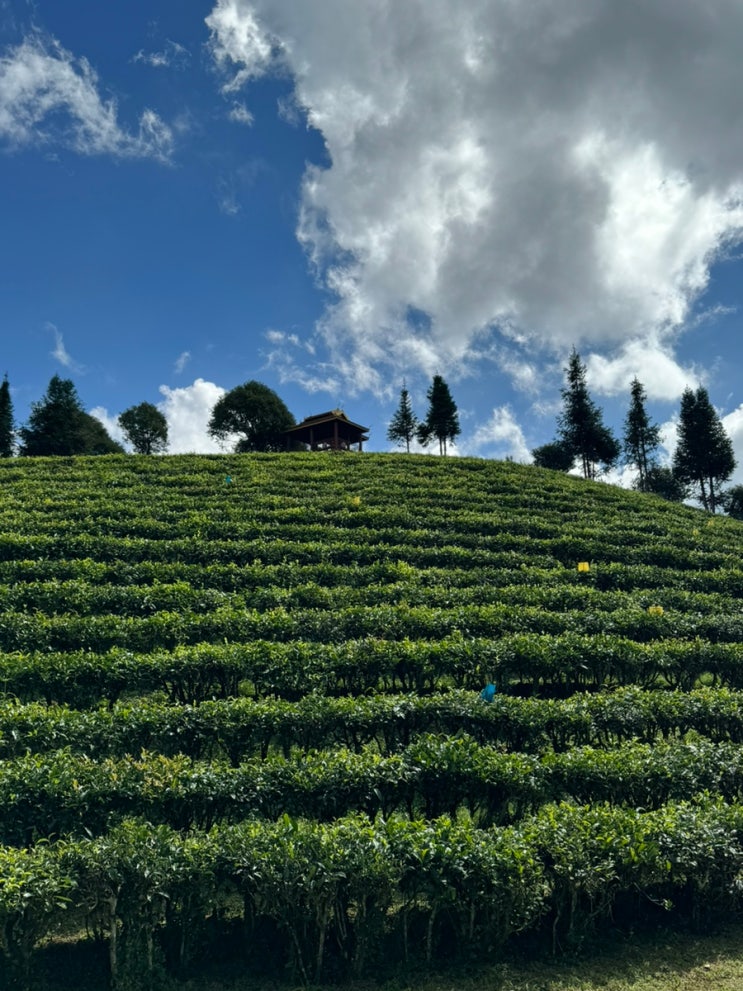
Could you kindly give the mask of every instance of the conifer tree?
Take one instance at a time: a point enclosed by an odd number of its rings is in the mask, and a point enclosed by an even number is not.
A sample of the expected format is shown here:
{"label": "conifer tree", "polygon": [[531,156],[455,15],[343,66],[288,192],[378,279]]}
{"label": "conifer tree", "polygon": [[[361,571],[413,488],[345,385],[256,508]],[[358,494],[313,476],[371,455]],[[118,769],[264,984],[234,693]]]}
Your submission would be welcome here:
{"label": "conifer tree", "polygon": [[401,391],[399,405],[390,422],[387,433],[388,440],[397,443],[406,442],[406,452],[410,453],[410,443],[415,438],[418,421],[413,409],[407,388],[404,385]]}
{"label": "conifer tree", "polygon": [[435,375],[427,393],[429,404],[426,419],[418,425],[417,432],[418,441],[426,447],[434,437],[439,441],[440,455],[447,455],[447,441],[453,441],[461,432],[456,404],[451,396],[449,388],[441,375]]}
{"label": "conifer tree", "polygon": [[50,381],[46,392],[42,399],[32,404],[31,413],[27,424],[20,429],[21,443],[20,454],[30,456],[61,455],[73,455],[82,453],[84,443],[81,433],[83,409],[73,382],[54,375]]}
{"label": "conifer tree", "polygon": [[720,418],[711,403],[706,389],[699,387],[695,392],[689,387],[682,393],[678,429],[678,442],[673,459],[673,471],[680,482],[696,487],[695,495],[707,511],[714,513],[722,503],[721,485],[731,477],[736,465],[732,443],[725,431]]}
{"label": "conifer tree", "polygon": [[623,448],[625,463],[636,465],[639,475],[636,488],[640,491],[648,491],[648,482],[650,470],[655,464],[654,454],[659,445],[660,427],[651,423],[645,408],[646,394],[642,383],[635,377],[631,384],[631,402],[625,419],[624,428]]}
{"label": "conifer tree", "polygon": [[72,381],[55,375],[50,381],[45,395],[40,401],[33,403],[27,424],[20,429],[21,444],[19,454],[27,456],[37,456],[124,453],[123,448],[110,437],[102,423],[84,410]]}
{"label": "conifer tree", "polygon": [[0,388],[0,457],[11,457],[13,453],[14,437],[13,409],[8,377],[6,373]]}
{"label": "conifer tree", "polygon": [[612,433],[603,423],[601,411],[590,398],[585,379],[585,367],[574,347],[566,370],[567,384],[561,391],[563,402],[563,410],[558,419],[558,443],[573,454],[575,459],[580,459],[583,475],[586,479],[595,479],[600,464],[609,469],[615,464],[620,454],[620,445]]}

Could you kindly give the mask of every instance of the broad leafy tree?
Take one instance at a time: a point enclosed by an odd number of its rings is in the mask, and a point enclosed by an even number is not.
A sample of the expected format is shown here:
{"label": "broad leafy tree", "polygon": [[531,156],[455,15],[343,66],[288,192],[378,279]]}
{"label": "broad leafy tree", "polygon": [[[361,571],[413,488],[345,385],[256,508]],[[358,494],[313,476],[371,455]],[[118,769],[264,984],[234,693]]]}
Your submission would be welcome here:
{"label": "broad leafy tree", "polygon": [[659,445],[660,427],[650,422],[645,406],[647,397],[642,383],[636,377],[631,383],[631,400],[624,424],[623,451],[626,464],[637,466],[638,478],[636,488],[640,491],[648,491],[647,485],[648,475],[655,462],[655,453]]}
{"label": "broad leafy tree", "polygon": [[568,472],[572,467],[575,461],[575,457],[572,451],[557,441],[553,441],[531,450],[535,466],[563,472]]}
{"label": "broad leafy tree", "polygon": [[743,520],[743,485],[739,484],[732,487],[725,492],[722,500],[726,513],[733,518],[739,520]]}
{"label": "broad leafy tree", "polygon": [[558,419],[558,443],[580,461],[583,476],[588,479],[596,479],[600,465],[605,469],[612,467],[618,459],[621,450],[619,443],[609,429],[603,424],[602,413],[590,398],[585,379],[585,367],[574,347],[566,370],[567,384],[561,391],[563,402],[563,410]]}
{"label": "broad leafy tree", "polygon": [[284,432],[295,425],[295,419],[279,396],[265,384],[251,380],[227,392],[214,406],[208,426],[208,433],[215,438],[223,441],[235,436],[239,437],[235,446],[235,452],[262,452],[283,450],[285,446]]}
{"label": "broad leafy tree", "polygon": [[456,404],[451,396],[449,388],[441,375],[435,375],[427,393],[427,397],[429,404],[426,419],[418,424],[417,435],[419,442],[426,447],[434,438],[438,440],[440,454],[447,455],[447,442],[453,442],[461,432]]}
{"label": "broad leafy tree", "polygon": [[418,421],[413,409],[407,388],[403,387],[401,391],[399,404],[390,422],[387,433],[388,440],[397,443],[405,442],[407,454],[409,453],[411,440],[415,440]]}
{"label": "broad leafy tree", "polygon": [[681,483],[691,486],[695,497],[700,501],[705,510],[714,513],[722,503],[721,485],[731,477],[736,465],[732,443],[725,431],[719,416],[711,403],[706,389],[699,387],[695,392],[689,388],[684,391],[681,400],[678,429],[678,442],[673,459],[673,473]]}
{"label": "broad leafy tree", "polygon": [[639,476],[632,487],[637,490],[657,495],[671,502],[683,502],[688,496],[688,486],[682,483],[669,467],[652,464],[648,469],[645,476],[643,488],[641,490]]}
{"label": "broad leafy tree", "polygon": [[167,447],[168,435],[168,427],[166,417],[152,403],[144,402],[138,405],[129,408],[119,415],[118,422],[128,440],[132,445],[137,453],[148,455],[165,451]]}
{"label": "broad leafy tree", "polygon": [[7,374],[6,374],[0,387],[0,457],[11,457],[13,453],[14,443],[14,433],[13,410],[12,402]]}

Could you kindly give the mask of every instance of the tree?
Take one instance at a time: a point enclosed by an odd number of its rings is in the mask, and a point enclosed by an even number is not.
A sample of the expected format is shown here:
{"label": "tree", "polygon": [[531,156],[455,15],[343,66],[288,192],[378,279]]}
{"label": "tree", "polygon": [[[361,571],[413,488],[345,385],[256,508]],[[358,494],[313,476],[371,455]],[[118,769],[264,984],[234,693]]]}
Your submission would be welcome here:
{"label": "tree", "polygon": [[531,450],[535,466],[563,472],[568,472],[573,466],[575,459],[573,452],[557,441],[553,441]]}
{"label": "tree", "polygon": [[235,452],[276,451],[285,447],[284,432],[295,425],[295,419],[279,396],[267,386],[259,382],[251,380],[233,389],[220,398],[214,407],[208,425],[208,433],[216,439],[225,440],[235,435],[241,435],[235,446]]}
{"label": "tree", "polygon": [[84,443],[81,435],[83,410],[73,382],[54,375],[50,381],[45,394],[41,400],[32,404],[31,411],[27,425],[20,428],[21,445],[20,454],[30,456],[61,455],[73,455],[82,453]]}
{"label": "tree", "polygon": [[[656,495],[672,502],[683,502],[688,496],[688,487],[680,481],[669,467],[652,464],[646,474],[642,491]],[[638,478],[633,487],[640,491]]]}
{"label": "tree", "polygon": [[451,396],[448,386],[441,375],[435,375],[427,394],[429,405],[426,420],[418,424],[417,435],[419,441],[423,446],[427,446],[435,437],[439,443],[440,454],[447,455],[447,441],[453,441],[461,432],[456,404]]}
{"label": "tree", "polygon": [[166,450],[168,438],[168,427],[166,417],[152,403],[144,402],[136,406],[130,407],[119,415],[118,422],[125,434],[137,453],[148,455]]}
{"label": "tree", "polygon": [[407,454],[410,450],[410,442],[415,438],[418,425],[418,421],[412,407],[408,390],[403,386],[401,391],[399,405],[390,422],[387,433],[388,440],[395,442],[405,442]]}
{"label": "tree", "polygon": [[636,465],[639,475],[636,488],[640,491],[647,491],[647,481],[649,472],[654,465],[654,454],[660,444],[660,427],[651,423],[645,408],[646,394],[643,386],[635,376],[631,384],[631,402],[625,419],[624,428],[623,448],[625,463]]}
{"label": "tree", "polygon": [[673,472],[681,483],[696,487],[695,497],[701,502],[705,510],[714,513],[721,504],[721,484],[729,479],[736,466],[732,443],[725,431],[721,421],[710,401],[706,389],[700,386],[695,392],[689,387],[682,393],[678,429],[678,442],[673,459]]}
{"label": "tree", "polygon": [[123,453],[123,448],[111,439],[102,423],[84,411],[73,382],[55,375],[50,381],[45,394],[40,401],[32,404],[31,413],[27,424],[20,428],[21,445],[19,454],[27,456],[34,456]]}
{"label": "tree", "polygon": [[87,412],[83,412],[80,421],[79,434],[82,446],[79,453],[86,455],[124,454],[126,453],[122,445],[112,438],[101,421]]}
{"label": "tree", "polygon": [[585,382],[585,367],[574,347],[566,370],[567,384],[561,391],[563,402],[563,410],[558,419],[558,443],[573,455],[574,460],[580,459],[584,478],[593,479],[597,476],[599,464],[607,469],[615,465],[620,453],[620,445],[610,430],[604,426],[601,412],[591,399]]}
{"label": "tree", "polygon": [[14,441],[13,409],[7,373],[0,387],[0,457],[11,457],[13,453]]}
{"label": "tree", "polygon": [[732,518],[739,520],[743,520],[743,485],[740,484],[733,486],[724,493],[723,500],[725,512]]}

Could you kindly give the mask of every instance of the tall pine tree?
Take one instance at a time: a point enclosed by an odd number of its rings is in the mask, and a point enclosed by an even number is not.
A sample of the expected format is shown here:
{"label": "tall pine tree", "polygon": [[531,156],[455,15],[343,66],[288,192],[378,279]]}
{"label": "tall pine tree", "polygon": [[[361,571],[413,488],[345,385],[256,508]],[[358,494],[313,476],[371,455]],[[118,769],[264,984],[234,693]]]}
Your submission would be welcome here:
{"label": "tall pine tree", "polygon": [[429,404],[426,419],[418,425],[417,434],[419,442],[425,447],[435,438],[439,441],[440,455],[447,455],[447,442],[454,440],[461,432],[456,404],[452,397],[448,386],[441,375],[435,375],[427,393]]}
{"label": "tall pine tree", "polygon": [[730,478],[736,466],[732,442],[726,433],[719,417],[711,403],[706,389],[699,387],[695,392],[688,387],[682,394],[678,428],[678,442],[673,459],[673,471],[679,481],[695,487],[695,494],[705,509],[713,514],[722,503],[721,485]]}
{"label": "tall pine tree", "polygon": [[13,453],[14,437],[13,409],[7,372],[0,387],[0,457],[11,457]]}
{"label": "tall pine tree", "polygon": [[407,454],[409,453],[411,441],[415,438],[418,421],[413,409],[407,388],[404,385],[401,391],[399,405],[390,422],[387,433],[388,440],[397,443],[405,442]]}
{"label": "tall pine tree", "polygon": [[33,403],[27,424],[20,428],[21,445],[19,454],[27,456],[69,456],[81,454],[92,455],[115,453],[124,453],[124,449],[110,437],[102,423],[84,410],[72,381],[55,375],[50,381],[45,395],[40,401]]}
{"label": "tall pine tree", "polygon": [[660,428],[650,422],[645,406],[647,397],[643,386],[635,376],[631,384],[631,402],[625,419],[624,428],[623,448],[625,463],[635,465],[639,471],[636,488],[640,491],[649,491],[650,473],[655,464],[654,454],[659,445]]}
{"label": "tall pine tree", "polygon": [[574,347],[566,370],[567,384],[561,391],[564,409],[558,418],[558,443],[580,461],[584,478],[593,479],[598,475],[598,467],[611,468],[616,462],[620,453],[620,445],[612,433],[603,423],[601,411],[590,398],[585,379],[585,367]]}

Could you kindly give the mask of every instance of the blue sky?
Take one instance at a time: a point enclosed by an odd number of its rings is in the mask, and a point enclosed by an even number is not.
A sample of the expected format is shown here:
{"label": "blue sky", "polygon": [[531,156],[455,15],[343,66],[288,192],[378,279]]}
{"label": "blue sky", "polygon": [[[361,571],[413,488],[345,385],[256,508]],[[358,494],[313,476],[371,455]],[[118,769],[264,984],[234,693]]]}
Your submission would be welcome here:
{"label": "blue sky", "polygon": [[610,425],[620,432],[632,377],[640,377],[671,452],[679,397],[685,385],[705,384],[734,442],[743,480],[743,399],[739,309],[743,213],[743,6],[736,0],[650,0],[639,6],[619,0],[328,0],[312,5],[289,0],[106,0],[0,0],[0,341],[19,422],[56,372],[73,379],[84,404],[114,430],[117,414],[142,400],[160,404],[169,420],[172,451],[216,450],[204,429],[211,407],[225,390],[255,377],[277,390],[298,419],[337,406],[371,428],[371,450],[388,450],[386,427],[405,379],[420,416],[432,374],[445,376],[462,416],[459,453],[528,460],[530,448],[554,438],[563,368],[574,344],[587,364],[589,387]]}

